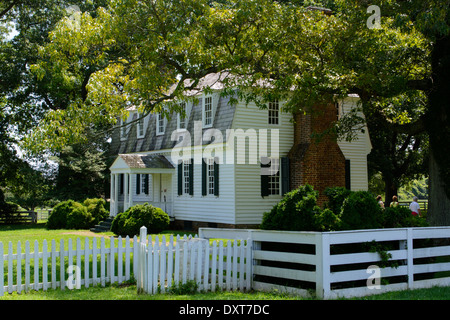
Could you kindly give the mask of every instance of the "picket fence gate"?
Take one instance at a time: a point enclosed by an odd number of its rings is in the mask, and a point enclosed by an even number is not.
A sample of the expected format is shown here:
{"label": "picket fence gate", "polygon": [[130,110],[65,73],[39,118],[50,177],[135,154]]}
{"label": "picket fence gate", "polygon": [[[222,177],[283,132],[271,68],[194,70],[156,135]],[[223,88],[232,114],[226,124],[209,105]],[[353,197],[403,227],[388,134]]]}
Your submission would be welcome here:
{"label": "picket fence gate", "polygon": [[154,294],[158,292],[165,293],[173,287],[179,287],[185,284],[196,284],[197,291],[236,290],[244,291],[251,289],[252,271],[252,252],[251,241],[240,240],[212,241],[196,238],[191,238],[177,236],[175,242],[172,235],[167,243],[164,235],[161,240],[157,236],[153,244],[151,237],[147,240],[147,229],[143,226],[140,230],[140,239],[136,267],[136,276],[138,292]]}
{"label": "picket fence gate", "polygon": [[131,240],[127,235],[126,239],[109,237],[110,244],[107,248],[105,238],[101,238],[98,242],[96,237],[90,241],[87,237],[83,242],[85,247],[81,247],[82,241],[77,237],[75,250],[72,239],[68,239],[67,243],[68,249],[65,249],[65,240],[61,239],[59,245],[59,252],[56,247],[56,241],[52,239],[50,248],[46,239],[42,243],[42,252],[39,251],[39,242],[34,240],[34,253],[30,248],[30,242],[26,240],[24,251],[19,240],[14,254],[13,242],[8,243],[8,248],[4,248],[3,243],[0,241],[0,296],[4,296],[5,291],[9,293],[43,289],[54,288],[69,289],[99,285],[116,282],[120,284],[131,279],[132,271],[135,267],[132,263],[132,257],[136,254],[137,246],[131,244],[137,242],[136,236]]}

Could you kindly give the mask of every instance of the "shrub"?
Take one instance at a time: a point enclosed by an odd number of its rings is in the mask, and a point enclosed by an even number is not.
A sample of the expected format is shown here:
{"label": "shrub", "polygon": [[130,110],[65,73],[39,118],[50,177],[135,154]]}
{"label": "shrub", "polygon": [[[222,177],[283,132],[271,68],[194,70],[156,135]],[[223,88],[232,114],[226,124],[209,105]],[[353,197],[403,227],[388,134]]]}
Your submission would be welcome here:
{"label": "shrub", "polygon": [[273,230],[308,231],[313,231],[317,229],[316,225],[315,216],[320,212],[320,208],[317,205],[317,200],[318,192],[314,190],[312,186],[308,185],[304,185],[287,193],[280,202],[276,205],[268,212],[264,214],[261,226],[262,229]]}
{"label": "shrub", "polygon": [[94,225],[94,219],[85,206],[77,202],[74,202],[72,208],[70,209],[72,209],[67,216],[67,228],[70,229],[87,229]]}
{"label": "shrub", "polygon": [[384,210],[382,214],[382,224],[384,228],[389,228],[410,227],[423,227],[427,225],[426,220],[422,218],[413,216],[410,209],[408,207],[400,206],[395,207],[389,207]]}
{"label": "shrub", "polygon": [[319,231],[333,231],[340,230],[342,227],[342,222],[339,216],[330,209],[326,208],[320,212],[315,218],[316,224],[316,230]]}
{"label": "shrub", "polygon": [[75,202],[75,201],[71,200],[67,200],[60,203],[54,207],[49,217],[46,225],[47,229],[62,229],[67,227],[67,217],[69,213],[70,213]]}
{"label": "shrub", "polygon": [[109,214],[109,212],[107,209],[107,204],[105,200],[100,198],[94,198],[92,199],[86,199],[83,203],[83,204],[87,209],[87,210],[92,216],[94,220],[93,223],[96,224],[108,218]]}
{"label": "shrub", "polygon": [[84,229],[93,226],[94,220],[92,216],[88,211],[86,207],[79,203],[72,200],[68,200],[60,203],[54,207],[46,225],[47,229],[62,229],[66,228],[71,229]]}
{"label": "shrub", "polygon": [[376,200],[371,193],[364,191],[357,191],[351,193],[344,201],[342,207],[340,217],[342,221],[342,229],[349,230],[380,228],[382,219],[382,211]]}
{"label": "shrub", "polygon": [[139,233],[140,228],[143,226],[147,227],[148,233],[157,233],[162,231],[168,227],[170,222],[169,216],[161,209],[160,209],[146,203],[142,205],[135,205],[124,212],[118,214],[112,222],[111,231],[118,235],[131,237]]}
{"label": "shrub", "polygon": [[337,215],[341,214],[342,205],[344,201],[351,193],[351,191],[343,187],[330,187],[325,189],[324,193],[328,198],[330,200],[326,203],[325,207],[330,209],[332,211]]}

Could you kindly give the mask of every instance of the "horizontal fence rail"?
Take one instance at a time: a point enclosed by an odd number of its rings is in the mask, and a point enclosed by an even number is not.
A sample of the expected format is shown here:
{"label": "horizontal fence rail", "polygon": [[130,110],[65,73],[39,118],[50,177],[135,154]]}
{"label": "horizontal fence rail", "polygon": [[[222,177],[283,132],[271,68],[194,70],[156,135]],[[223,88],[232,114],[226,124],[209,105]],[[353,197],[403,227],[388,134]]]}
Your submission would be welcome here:
{"label": "horizontal fence rail", "polygon": [[164,235],[161,240],[157,236],[154,242],[142,240],[147,238],[147,229],[142,226],[140,236],[137,278],[138,291],[148,293],[165,292],[184,285],[190,285],[200,291],[233,290],[251,290],[251,243],[246,241],[209,241],[197,238],[178,237],[174,239],[172,235],[167,243]]}
{"label": "horizontal fence rail", "polygon": [[253,272],[252,288],[258,290],[272,290],[276,289],[306,296],[315,291],[317,297],[327,298],[362,296],[390,291],[398,290],[450,285],[450,227],[430,227],[428,228],[411,228],[360,230],[329,232],[298,232],[255,230],[242,230],[201,228],[198,235],[203,238],[228,238],[249,239],[253,244]]}
{"label": "horizontal fence rail", "polygon": [[0,296],[3,296],[5,292],[9,293],[52,288],[71,289],[76,288],[94,286],[99,284],[103,286],[107,283],[122,282],[130,280],[132,276],[134,267],[132,257],[136,254],[137,246],[131,245],[137,242],[137,236],[132,239],[128,237],[124,239],[111,237],[109,239],[101,238],[97,241],[97,238],[73,241],[69,239],[66,243],[62,238],[58,247],[55,239],[49,243],[44,239],[41,249],[37,240],[31,244],[27,240],[23,245],[19,240],[14,247],[11,241],[6,248],[0,241]]}

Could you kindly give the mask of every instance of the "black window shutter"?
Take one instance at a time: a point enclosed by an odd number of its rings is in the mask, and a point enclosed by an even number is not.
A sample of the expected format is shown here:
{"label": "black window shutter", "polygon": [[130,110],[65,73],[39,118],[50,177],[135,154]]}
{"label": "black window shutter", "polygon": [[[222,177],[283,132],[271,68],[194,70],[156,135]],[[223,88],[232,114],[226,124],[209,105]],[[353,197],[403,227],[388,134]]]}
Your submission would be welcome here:
{"label": "black window shutter", "polygon": [[219,161],[218,157],[216,157],[214,163],[214,194],[215,196],[219,196]]}
{"label": "black window shutter", "polygon": [[183,163],[181,160],[178,165],[178,195],[182,195],[183,193]]}
{"label": "black window shutter", "polygon": [[124,174],[119,174],[120,186],[119,190],[121,195],[125,194],[124,193]]}
{"label": "black window shutter", "polygon": [[136,174],[136,194],[139,195],[141,190],[141,174]]}
{"label": "black window shutter", "polygon": [[[265,174],[260,174],[261,180],[261,196],[264,197],[269,195],[269,176]],[[261,168],[267,168],[271,166],[270,162],[266,164],[261,163]]]}
{"label": "black window shutter", "polygon": [[207,174],[207,166],[206,162],[207,160],[208,159],[204,158],[202,160],[202,196],[206,196],[207,194]]}
{"label": "black window shutter", "polygon": [[282,157],[281,160],[281,187],[282,195],[286,194],[290,189],[290,173],[289,168],[290,170],[289,162],[289,158],[287,157]]}
{"label": "black window shutter", "polygon": [[149,193],[149,174],[145,174],[144,177],[144,192],[147,196]]}
{"label": "black window shutter", "polygon": [[189,194],[192,195],[194,194],[194,159],[191,159],[189,166]]}
{"label": "black window shutter", "polygon": [[345,188],[349,190],[351,190],[351,165],[350,160],[346,159],[345,162]]}

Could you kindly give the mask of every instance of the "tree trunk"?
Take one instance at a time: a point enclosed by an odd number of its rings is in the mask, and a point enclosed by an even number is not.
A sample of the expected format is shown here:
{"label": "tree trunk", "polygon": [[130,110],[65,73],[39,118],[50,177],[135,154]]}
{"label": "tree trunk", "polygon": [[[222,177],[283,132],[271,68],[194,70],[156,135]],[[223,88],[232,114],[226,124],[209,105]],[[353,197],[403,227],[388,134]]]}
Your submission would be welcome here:
{"label": "tree trunk", "polygon": [[398,186],[394,179],[393,179],[388,178],[384,180],[385,182],[385,206],[386,208],[389,207],[390,203],[392,202],[392,198],[394,195],[398,196]]}
{"label": "tree trunk", "polygon": [[428,215],[427,213],[428,222],[433,226],[446,226],[450,225],[450,200],[447,196],[444,185],[442,180],[438,165],[435,160],[432,154],[430,155],[429,178],[429,192]]}
{"label": "tree trunk", "polygon": [[429,187],[429,205],[428,220],[431,225],[436,226],[450,225],[450,147],[449,143],[450,139],[450,79],[447,72],[450,68],[450,36],[448,35],[437,39],[432,52],[432,67],[433,89],[428,93],[429,103],[427,126],[430,139]]}

